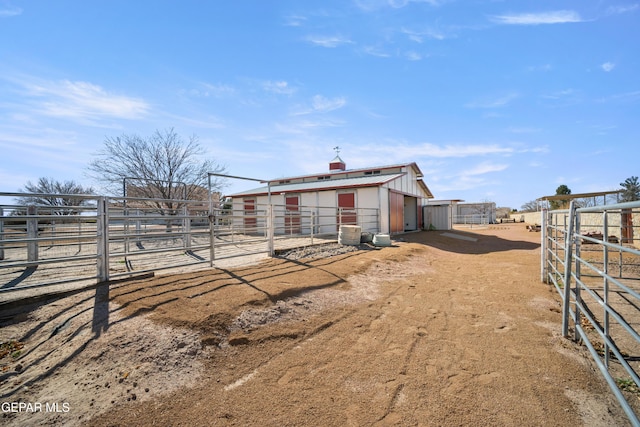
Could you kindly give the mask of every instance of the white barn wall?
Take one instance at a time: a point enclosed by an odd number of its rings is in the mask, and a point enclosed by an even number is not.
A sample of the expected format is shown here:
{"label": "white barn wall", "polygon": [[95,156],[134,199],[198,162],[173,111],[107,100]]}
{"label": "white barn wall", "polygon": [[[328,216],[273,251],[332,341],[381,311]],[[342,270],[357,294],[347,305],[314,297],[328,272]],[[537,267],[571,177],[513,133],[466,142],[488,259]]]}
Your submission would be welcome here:
{"label": "white barn wall", "polygon": [[379,187],[380,219],[380,232],[384,234],[389,234],[390,230],[389,224],[390,220],[389,192],[387,188],[383,187]]}
{"label": "white barn wall", "polygon": [[367,187],[365,188],[359,188],[355,190],[357,191],[356,198],[357,203],[356,207],[360,209],[367,209],[364,211],[360,211],[361,214],[366,216],[364,223],[360,223],[363,227],[362,231],[372,232],[377,231],[380,225],[379,222],[379,218],[377,224],[371,223],[370,215],[373,209],[380,209],[379,191],[377,187]]}
{"label": "white barn wall", "polygon": [[319,233],[332,233],[336,232],[336,222],[337,190],[331,190],[327,191],[316,192],[317,207],[318,206],[316,214],[319,226],[316,231]]}

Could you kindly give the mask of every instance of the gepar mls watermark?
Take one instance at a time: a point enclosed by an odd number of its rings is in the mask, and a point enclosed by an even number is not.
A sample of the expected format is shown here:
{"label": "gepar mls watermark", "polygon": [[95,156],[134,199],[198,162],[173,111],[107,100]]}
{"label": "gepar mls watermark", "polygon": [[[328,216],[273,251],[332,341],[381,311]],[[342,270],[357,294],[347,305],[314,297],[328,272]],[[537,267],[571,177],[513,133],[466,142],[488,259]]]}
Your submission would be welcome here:
{"label": "gepar mls watermark", "polygon": [[25,402],[21,401],[17,402],[3,402],[0,403],[0,409],[2,413],[38,413],[42,412],[47,413],[66,413],[70,412],[70,404],[67,402]]}

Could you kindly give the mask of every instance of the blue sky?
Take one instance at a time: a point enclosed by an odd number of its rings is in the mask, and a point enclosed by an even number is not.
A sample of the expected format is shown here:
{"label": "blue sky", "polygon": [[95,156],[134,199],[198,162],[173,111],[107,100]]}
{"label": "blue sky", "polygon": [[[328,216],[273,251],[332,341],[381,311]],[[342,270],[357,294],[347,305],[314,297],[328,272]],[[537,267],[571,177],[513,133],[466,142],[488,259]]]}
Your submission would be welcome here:
{"label": "blue sky", "polygon": [[[616,189],[627,177],[640,175],[640,1],[374,0],[236,1],[0,0],[0,191],[16,191],[42,176],[96,186],[86,176],[86,167],[107,138],[127,134],[150,135],[156,129],[173,128],[185,138],[195,134],[211,158],[226,166],[228,174],[265,179],[325,172],[337,146],[349,169],[416,161],[425,175],[424,180],[438,199],[489,200],[514,209],[538,197],[551,194],[563,183],[576,193]],[[226,194],[255,187],[251,182],[230,181]]]}

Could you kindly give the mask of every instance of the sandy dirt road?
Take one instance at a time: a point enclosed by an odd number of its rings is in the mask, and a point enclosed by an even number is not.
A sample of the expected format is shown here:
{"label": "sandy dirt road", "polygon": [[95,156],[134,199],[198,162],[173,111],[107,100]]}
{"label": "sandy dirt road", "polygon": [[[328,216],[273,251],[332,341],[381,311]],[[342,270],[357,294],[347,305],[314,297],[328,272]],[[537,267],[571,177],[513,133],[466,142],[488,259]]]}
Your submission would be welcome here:
{"label": "sandy dirt road", "polygon": [[[257,266],[214,270],[135,281],[112,287],[108,293],[61,300],[24,315],[21,322],[2,326],[2,339],[12,336],[24,344],[24,357],[11,363],[0,385],[2,400],[67,402],[67,413],[11,413],[2,415],[9,426],[47,424],[107,426],[158,425],[194,426],[229,425],[352,426],[379,425],[451,426],[628,425],[602,378],[578,346],[560,336],[560,304],[554,289],[539,282],[539,233],[528,233],[520,223],[477,230],[407,234],[390,248],[352,252],[316,259],[271,259]],[[105,307],[100,315],[91,306],[101,300]],[[68,325],[50,336],[56,325]]]}

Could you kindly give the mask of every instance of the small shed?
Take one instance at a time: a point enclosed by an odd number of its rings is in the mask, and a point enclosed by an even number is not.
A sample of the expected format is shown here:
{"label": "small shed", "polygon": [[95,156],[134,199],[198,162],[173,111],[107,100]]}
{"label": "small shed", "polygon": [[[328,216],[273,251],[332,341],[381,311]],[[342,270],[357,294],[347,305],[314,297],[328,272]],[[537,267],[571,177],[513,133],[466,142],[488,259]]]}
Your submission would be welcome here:
{"label": "small shed", "polygon": [[464,200],[453,199],[451,200],[431,200],[423,207],[424,229],[429,230],[449,230],[453,228],[453,219],[457,210],[456,205]]}

